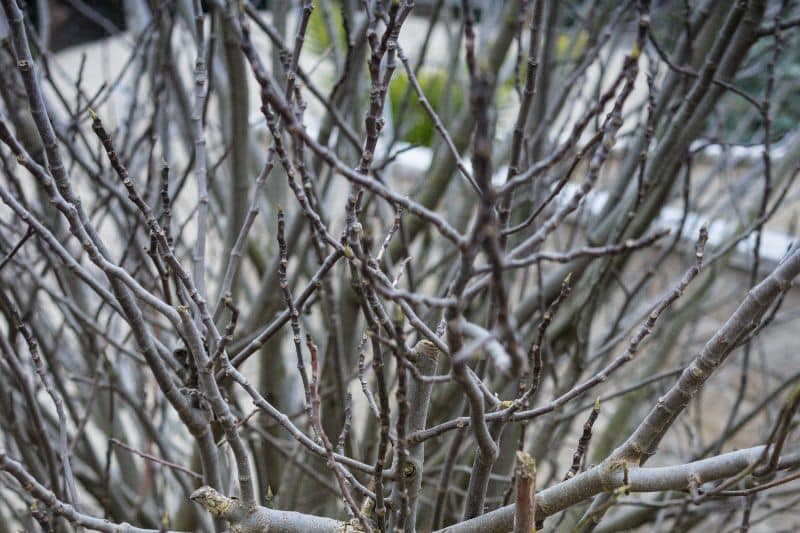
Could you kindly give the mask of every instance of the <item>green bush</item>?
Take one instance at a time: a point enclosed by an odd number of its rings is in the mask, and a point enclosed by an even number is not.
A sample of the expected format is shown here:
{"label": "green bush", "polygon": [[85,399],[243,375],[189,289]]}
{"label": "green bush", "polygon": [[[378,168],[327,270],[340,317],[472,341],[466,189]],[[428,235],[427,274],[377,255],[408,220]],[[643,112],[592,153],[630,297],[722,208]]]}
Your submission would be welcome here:
{"label": "green bush", "polygon": [[[402,133],[401,139],[410,143],[430,147],[433,142],[435,131],[433,122],[421,104],[409,83],[408,77],[404,72],[400,72],[395,75],[389,88],[389,98],[390,110],[395,124],[402,120],[400,125]],[[439,114],[446,98],[450,98],[449,112],[457,112],[464,106],[464,96],[459,85],[447,84],[447,72],[442,69],[426,69],[419,72],[418,82],[431,106]],[[403,109],[402,103],[408,90],[407,103]]]}

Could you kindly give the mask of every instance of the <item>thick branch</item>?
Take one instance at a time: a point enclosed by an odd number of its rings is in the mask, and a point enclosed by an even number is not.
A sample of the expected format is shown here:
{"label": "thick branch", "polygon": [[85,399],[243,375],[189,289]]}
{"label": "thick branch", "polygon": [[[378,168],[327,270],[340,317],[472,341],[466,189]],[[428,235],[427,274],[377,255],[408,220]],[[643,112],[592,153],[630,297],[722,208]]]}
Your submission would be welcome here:
{"label": "thick branch", "polygon": [[[650,468],[625,468],[623,461],[607,461],[573,478],[538,492],[535,499],[536,508],[535,517],[537,521],[559,512],[595,495],[615,490],[624,486],[631,492],[651,492],[673,490],[688,490],[689,474],[694,474],[704,483],[714,481],[735,475],[759,459],[765,446],[757,446],[705,459],[674,466]],[[516,506],[512,504],[478,517],[441,530],[450,533],[498,533],[512,530]],[[793,459],[783,458],[782,467],[789,466]]]}

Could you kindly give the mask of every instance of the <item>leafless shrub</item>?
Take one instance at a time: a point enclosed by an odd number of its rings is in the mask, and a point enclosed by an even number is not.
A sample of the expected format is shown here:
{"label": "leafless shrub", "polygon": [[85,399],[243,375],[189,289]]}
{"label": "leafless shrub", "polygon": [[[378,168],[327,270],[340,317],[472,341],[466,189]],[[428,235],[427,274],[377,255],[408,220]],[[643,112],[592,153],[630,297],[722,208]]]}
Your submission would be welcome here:
{"label": "leafless shrub", "polygon": [[[127,33],[79,52],[51,53],[49,2],[4,0],[0,73],[0,531],[407,531],[654,530],[790,528],[798,507],[800,367],[794,354],[800,248],[793,236],[799,159],[798,84],[800,6],[791,1],[553,1],[335,0],[273,1],[265,12],[245,1],[127,0]],[[81,14],[114,34],[105,17],[80,1]]]}

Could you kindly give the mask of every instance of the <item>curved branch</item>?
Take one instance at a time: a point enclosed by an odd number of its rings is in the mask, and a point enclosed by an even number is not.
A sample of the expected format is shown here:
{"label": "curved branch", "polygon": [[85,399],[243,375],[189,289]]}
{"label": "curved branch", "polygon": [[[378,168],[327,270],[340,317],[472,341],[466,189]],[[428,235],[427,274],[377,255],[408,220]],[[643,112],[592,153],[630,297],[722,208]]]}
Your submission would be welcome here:
{"label": "curved branch", "polygon": [[[765,446],[756,446],[701,460],[674,466],[646,468],[627,468],[625,461],[608,460],[573,478],[538,492],[535,497],[535,520],[541,520],[598,494],[623,488],[631,492],[652,492],[672,490],[688,490],[689,474],[697,475],[703,483],[714,481],[735,475],[758,460],[763,452]],[[440,530],[449,533],[498,533],[512,530],[516,505],[512,504],[473,519]],[[797,462],[797,457],[783,457],[780,465],[785,468]]]}
{"label": "curved branch", "polygon": [[235,530],[244,533],[274,532],[287,533],[354,533],[360,530],[348,523],[328,518],[288,511],[277,510],[259,506],[248,508],[237,498],[224,496],[211,487],[203,486],[195,491],[189,498],[201,505],[211,514],[229,521]]}

